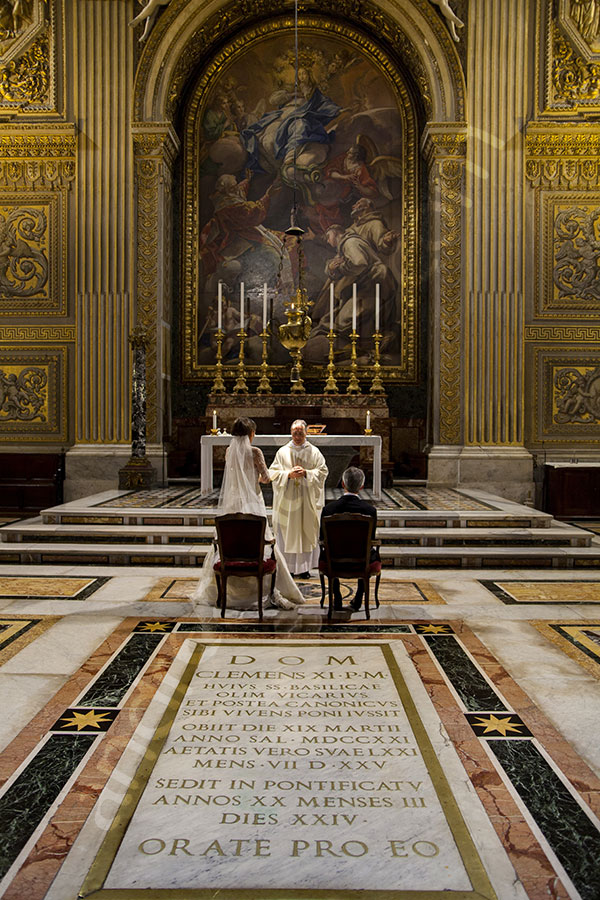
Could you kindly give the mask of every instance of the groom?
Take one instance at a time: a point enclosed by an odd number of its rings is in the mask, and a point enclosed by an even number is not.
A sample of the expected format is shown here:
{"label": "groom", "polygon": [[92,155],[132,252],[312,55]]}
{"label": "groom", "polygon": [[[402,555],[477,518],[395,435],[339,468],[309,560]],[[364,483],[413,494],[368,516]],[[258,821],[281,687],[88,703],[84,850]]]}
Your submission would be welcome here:
{"label": "groom", "polygon": [[[323,509],[321,517],[321,535],[322,533],[322,522],[325,517],[343,513],[356,513],[370,516],[374,522],[372,538],[374,538],[377,521],[377,512],[376,508],[359,497],[359,493],[364,485],[365,479],[364,471],[356,467],[350,467],[344,471],[342,478],[342,485],[344,493],[341,497],[327,504]],[[354,597],[345,609],[351,612],[358,612],[361,606],[364,593],[364,583],[362,579],[358,579],[356,592]],[[334,609],[339,611],[343,609],[339,579],[334,577],[332,587],[334,598]],[[377,548],[371,548],[371,562],[379,559],[379,552]]]}
{"label": "groom", "polygon": [[269,470],[273,488],[273,526],[278,546],[283,553],[291,573],[303,577],[309,577],[310,569],[318,567],[319,516],[324,503],[324,486],[328,471],[324,457],[318,449],[307,441],[307,423],[303,420],[295,420],[291,425],[291,441],[279,449]]}

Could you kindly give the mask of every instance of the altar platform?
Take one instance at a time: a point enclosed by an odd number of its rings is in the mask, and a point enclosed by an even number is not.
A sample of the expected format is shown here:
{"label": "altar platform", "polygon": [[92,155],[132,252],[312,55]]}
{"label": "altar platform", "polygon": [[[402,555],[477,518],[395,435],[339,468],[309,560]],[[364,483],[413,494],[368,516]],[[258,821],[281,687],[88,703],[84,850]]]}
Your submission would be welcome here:
{"label": "altar platform", "polygon": [[[495,567],[501,565],[514,567],[565,568],[600,567],[600,548],[592,532],[553,519],[549,514],[482,492],[430,487],[420,482],[410,482],[383,489],[379,500],[368,490],[361,493],[378,511],[377,537],[382,541],[381,554],[384,566],[399,568]],[[142,491],[109,491],[44,510],[39,517],[19,521],[0,528],[0,561],[31,563],[85,562],[102,565],[168,565],[189,567],[201,565],[214,534],[214,519],[219,491],[204,495],[200,488],[181,485]],[[327,501],[338,497],[342,489],[327,489]],[[266,485],[265,498],[269,517],[271,489]]]}

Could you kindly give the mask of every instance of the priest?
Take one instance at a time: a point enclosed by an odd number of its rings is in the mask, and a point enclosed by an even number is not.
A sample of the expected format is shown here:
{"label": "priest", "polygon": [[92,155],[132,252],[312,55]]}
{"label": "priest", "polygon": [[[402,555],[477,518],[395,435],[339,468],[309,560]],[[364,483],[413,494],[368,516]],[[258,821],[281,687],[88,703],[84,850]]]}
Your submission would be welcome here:
{"label": "priest", "polygon": [[283,553],[291,573],[303,577],[309,577],[310,569],[317,568],[319,555],[319,533],[320,515],[325,496],[324,487],[328,471],[324,457],[318,449],[306,440],[307,426],[305,420],[295,420],[291,427],[291,441],[279,449],[269,470],[273,488],[273,526],[278,546]]}

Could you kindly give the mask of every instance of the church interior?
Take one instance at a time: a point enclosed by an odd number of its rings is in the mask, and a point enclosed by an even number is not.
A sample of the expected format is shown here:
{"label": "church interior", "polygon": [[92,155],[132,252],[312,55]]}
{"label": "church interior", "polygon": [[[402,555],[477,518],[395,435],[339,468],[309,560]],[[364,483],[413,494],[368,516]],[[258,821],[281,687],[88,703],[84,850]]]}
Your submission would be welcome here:
{"label": "church interior", "polygon": [[[600,0],[161,0],[0,0],[0,697],[0,899],[29,900],[600,900]],[[220,530],[234,441],[270,468],[256,492],[279,555],[255,559],[245,603],[202,593],[203,576],[223,586],[227,563]],[[293,489],[315,500],[311,563],[291,564],[283,546],[276,466],[300,420],[307,447],[327,464],[316,489],[300,463]],[[372,511],[374,529],[336,570],[329,542],[318,552],[319,509],[349,495]],[[290,565],[294,600],[279,602],[255,578]],[[354,492],[341,475],[360,468],[367,478]],[[249,418],[254,438],[236,436],[234,423]],[[232,565],[249,565],[239,538]]]}

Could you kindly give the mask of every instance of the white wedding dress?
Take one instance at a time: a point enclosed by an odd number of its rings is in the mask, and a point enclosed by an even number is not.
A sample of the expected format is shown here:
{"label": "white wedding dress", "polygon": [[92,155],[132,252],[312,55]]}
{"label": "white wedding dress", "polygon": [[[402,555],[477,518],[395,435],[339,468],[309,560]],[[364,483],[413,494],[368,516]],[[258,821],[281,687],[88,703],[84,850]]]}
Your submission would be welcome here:
{"label": "white wedding dress", "polygon": [[[224,474],[216,516],[241,512],[268,517],[259,481],[260,477],[265,481],[270,481],[263,455],[259,448],[252,447],[248,436],[234,436],[226,454]],[[292,578],[283,554],[275,547],[276,570],[275,589],[270,593],[271,577],[266,578],[263,583],[263,604],[289,609],[306,601]],[[193,597],[194,606],[210,605],[215,606],[217,599],[217,587],[213,567],[219,558],[217,550],[213,544],[205,558],[198,586]],[[257,583],[255,578],[240,578],[234,576],[227,578],[227,608],[240,609],[257,608]],[[265,537],[268,541],[274,537],[267,521]],[[271,556],[271,545],[265,545],[265,559]]]}

